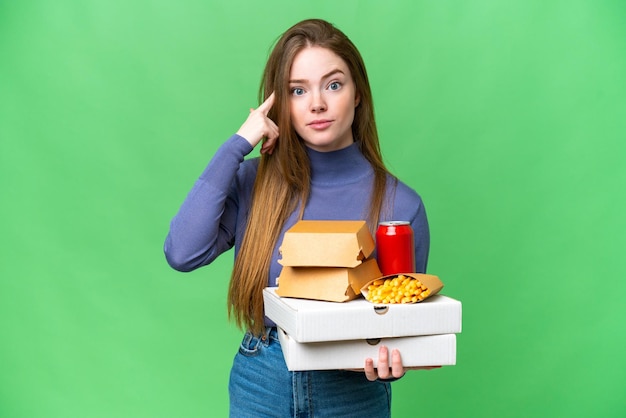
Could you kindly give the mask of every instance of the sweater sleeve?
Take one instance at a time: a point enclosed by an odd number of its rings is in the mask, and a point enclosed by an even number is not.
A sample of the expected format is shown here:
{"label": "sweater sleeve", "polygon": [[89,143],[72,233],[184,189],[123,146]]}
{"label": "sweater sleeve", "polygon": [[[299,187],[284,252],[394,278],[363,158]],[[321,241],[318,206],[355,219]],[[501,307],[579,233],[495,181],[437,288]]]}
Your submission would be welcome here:
{"label": "sweater sleeve", "polygon": [[234,245],[237,225],[237,216],[239,203],[234,185],[240,166],[253,147],[243,138],[234,134],[217,151],[189,193],[171,222],[169,231],[164,244],[164,251],[167,262],[173,268],[180,271],[188,272],[210,263]]}

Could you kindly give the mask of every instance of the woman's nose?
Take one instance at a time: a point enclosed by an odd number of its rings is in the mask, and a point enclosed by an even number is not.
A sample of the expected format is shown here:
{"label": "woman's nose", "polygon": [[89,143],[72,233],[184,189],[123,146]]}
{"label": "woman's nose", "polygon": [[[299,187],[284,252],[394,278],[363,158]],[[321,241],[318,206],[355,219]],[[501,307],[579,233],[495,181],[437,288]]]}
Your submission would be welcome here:
{"label": "woman's nose", "polygon": [[322,94],[314,94],[312,98],[311,105],[311,111],[316,113],[318,112],[322,112],[326,110],[326,104],[321,95]]}

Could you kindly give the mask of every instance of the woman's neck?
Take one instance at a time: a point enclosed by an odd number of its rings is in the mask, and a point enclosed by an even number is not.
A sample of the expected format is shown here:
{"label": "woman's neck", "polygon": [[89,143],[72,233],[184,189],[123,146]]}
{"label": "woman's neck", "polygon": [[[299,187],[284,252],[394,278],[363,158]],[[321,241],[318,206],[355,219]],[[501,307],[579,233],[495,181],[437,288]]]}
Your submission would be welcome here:
{"label": "woman's neck", "polygon": [[372,173],[371,165],[363,155],[360,150],[358,142],[354,142],[349,146],[336,151],[322,152],[307,148],[307,152],[311,166],[311,180],[312,184],[325,184],[329,185],[338,184],[345,184],[357,182]]}

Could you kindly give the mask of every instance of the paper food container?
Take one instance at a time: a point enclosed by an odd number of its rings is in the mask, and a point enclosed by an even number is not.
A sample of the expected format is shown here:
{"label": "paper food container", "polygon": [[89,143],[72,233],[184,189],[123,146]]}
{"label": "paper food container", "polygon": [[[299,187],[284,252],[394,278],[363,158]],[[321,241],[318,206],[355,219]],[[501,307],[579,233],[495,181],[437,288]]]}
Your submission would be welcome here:
{"label": "paper food container", "polygon": [[292,371],[313,370],[348,369],[364,369],[365,358],[373,358],[375,367],[377,367],[380,345],[388,346],[390,357],[392,349],[398,349],[401,353],[403,365],[407,367],[456,365],[456,334],[434,335],[381,339],[332,341],[328,342],[300,343],[296,341],[282,329],[278,327],[278,334],[282,350],[288,369]]}
{"label": "paper food container", "polygon": [[366,283],[382,275],[375,259],[369,257],[375,249],[375,243],[365,221],[319,221],[303,220],[298,222],[286,232],[280,247],[281,258],[278,262],[284,266],[278,279],[278,295],[285,297],[303,298],[336,302],[345,302],[361,296],[361,288]]}
{"label": "paper food container", "polygon": [[422,303],[378,305],[361,298],[342,303],[286,297],[280,297],[275,286],[263,289],[265,315],[286,332],[293,340],[301,343],[376,338],[387,338],[426,335],[460,333],[462,329],[462,304],[458,300],[439,294],[430,297]]}
{"label": "paper food container", "polygon": [[[360,291],[367,300],[369,292],[369,286],[378,280],[392,279],[401,275],[419,280],[422,285],[426,286],[429,292],[422,300],[415,302],[406,302],[401,304],[410,304],[422,302],[427,299],[437,294],[444,286],[443,282],[436,276],[428,274],[416,273],[404,273],[400,274],[396,274],[380,277],[369,282],[362,286]],[[388,303],[391,304],[399,304],[401,303]]]}
{"label": "paper food container", "polygon": [[341,267],[293,267],[287,266],[283,268],[278,279],[278,288],[276,293],[283,297],[301,298],[335,302],[345,302],[361,296],[361,289],[364,284],[381,275],[376,260],[370,258],[355,268]]}
{"label": "paper food container", "polygon": [[315,266],[320,267],[355,267],[359,265],[372,254],[375,248],[375,243],[365,221],[335,221],[313,220],[300,220],[286,232],[279,250],[281,257],[278,262],[284,266],[303,267]]}

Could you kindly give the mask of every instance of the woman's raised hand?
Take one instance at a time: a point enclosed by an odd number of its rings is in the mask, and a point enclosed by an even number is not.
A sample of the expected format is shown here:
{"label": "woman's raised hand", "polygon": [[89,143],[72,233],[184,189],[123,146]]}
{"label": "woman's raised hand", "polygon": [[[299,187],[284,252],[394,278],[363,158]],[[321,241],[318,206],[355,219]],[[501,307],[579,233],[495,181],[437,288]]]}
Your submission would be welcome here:
{"label": "woman's raised hand", "polygon": [[257,109],[251,109],[249,116],[236,133],[244,138],[254,147],[264,138],[266,138],[261,148],[261,153],[272,153],[279,135],[279,130],[277,125],[267,116],[274,103],[275,95],[273,92]]}

